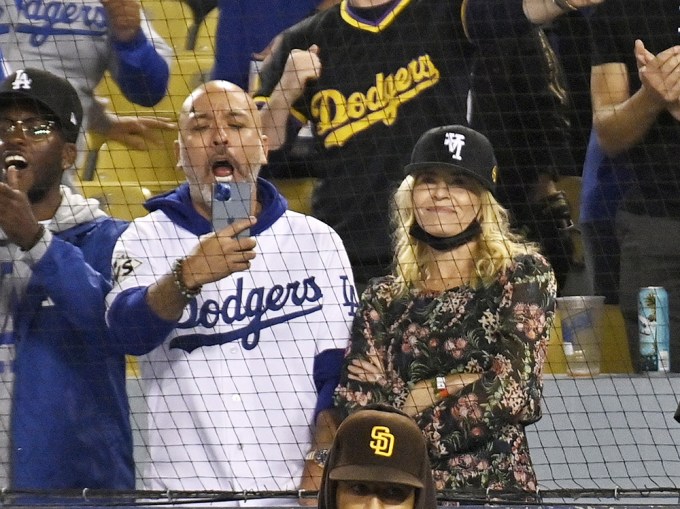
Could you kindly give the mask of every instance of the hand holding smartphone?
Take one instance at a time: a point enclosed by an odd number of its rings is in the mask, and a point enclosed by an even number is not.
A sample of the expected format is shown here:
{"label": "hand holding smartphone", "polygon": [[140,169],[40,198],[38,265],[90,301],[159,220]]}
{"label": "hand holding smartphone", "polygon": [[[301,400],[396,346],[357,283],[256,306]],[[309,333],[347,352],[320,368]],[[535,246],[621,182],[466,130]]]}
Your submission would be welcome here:
{"label": "hand holding smartphone", "polygon": [[[251,201],[253,183],[247,182],[218,182],[213,185],[212,212],[212,222],[214,231],[217,232],[229,226],[239,219],[248,219],[252,214],[252,205]],[[235,238],[246,238],[250,236],[250,229],[246,229],[238,234]]]}

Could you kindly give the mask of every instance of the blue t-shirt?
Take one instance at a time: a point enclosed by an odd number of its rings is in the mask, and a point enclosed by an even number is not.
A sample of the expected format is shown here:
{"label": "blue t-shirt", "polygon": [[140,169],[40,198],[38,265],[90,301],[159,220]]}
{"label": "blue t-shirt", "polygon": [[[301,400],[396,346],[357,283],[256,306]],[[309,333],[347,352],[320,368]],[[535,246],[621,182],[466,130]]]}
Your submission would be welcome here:
{"label": "blue t-shirt", "polygon": [[629,165],[621,160],[613,160],[607,157],[598,143],[594,132],[591,132],[582,174],[582,183],[579,223],[588,223],[598,221],[613,221],[618,206],[633,178],[633,173]]}
{"label": "blue t-shirt", "polygon": [[314,12],[320,0],[259,0],[255,1],[219,0],[219,11],[215,52],[215,61],[211,78],[228,80],[245,89],[248,89],[248,80],[249,68],[253,53],[262,52],[276,35]]}

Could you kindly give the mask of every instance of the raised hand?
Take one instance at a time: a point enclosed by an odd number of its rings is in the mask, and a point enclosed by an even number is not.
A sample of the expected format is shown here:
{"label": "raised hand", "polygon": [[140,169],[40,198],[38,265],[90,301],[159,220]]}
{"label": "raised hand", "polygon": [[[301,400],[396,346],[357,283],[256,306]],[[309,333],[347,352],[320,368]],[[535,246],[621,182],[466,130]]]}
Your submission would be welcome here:
{"label": "raised hand", "polygon": [[[659,79],[664,80],[663,75],[651,76],[656,64],[655,60],[657,57],[646,48],[642,40],[636,40],[635,47],[635,54],[638,72],[641,82],[647,86],[653,86]],[[666,108],[675,119],[680,121],[680,97],[674,97],[672,91],[667,100],[661,96],[666,104]],[[667,61],[667,67],[672,69],[671,76],[667,81],[670,86],[675,80],[675,86],[677,87],[678,64],[673,68],[673,62]],[[674,51],[670,51],[670,55],[675,54],[676,60],[678,55],[676,46]],[[667,52],[661,52],[660,55]]]}
{"label": "raised hand", "polygon": [[302,95],[304,88],[308,81],[316,79],[320,76],[322,69],[321,62],[318,55],[320,50],[317,45],[312,45],[309,49],[305,50],[297,49],[292,50],[287,59],[282,76],[279,83],[282,92],[284,93],[290,104]]}
{"label": "raised hand", "polygon": [[0,182],[0,226],[10,241],[25,250],[31,249],[38,239],[41,228],[33,213],[31,205],[25,192],[19,190],[18,177],[18,170],[11,165],[7,170],[6,177],[6,182]]}
{"label": "raised hand", "polygon": [[641,40],[637,40],[635,46],[635,53],[639,76],[644,87],[655,96],[657,100],[669,104],[676,102],[680,99],[680,46],[673,46],[665,50],[654,56],[645,49],[644,44]]}
{"label": "raised hand", "polygon": [[170,119],[166,118],[143,116],[120,116],[112,114],[108,114],[110,122],[110,128],[105,134],[106,139],[118,142],[124,145],[128,148],[136,150],[147,150],[151,147],[160,147],[165,144],[162,131],[176,131],[177,127],[176,123]]}
{"label": "raised hand", "polygon": [[138,0],[100,0],[107,14],[110,34],[115,40],[123,42],[131,42],[141,29],[141,16],[140,12],[141,6]]}

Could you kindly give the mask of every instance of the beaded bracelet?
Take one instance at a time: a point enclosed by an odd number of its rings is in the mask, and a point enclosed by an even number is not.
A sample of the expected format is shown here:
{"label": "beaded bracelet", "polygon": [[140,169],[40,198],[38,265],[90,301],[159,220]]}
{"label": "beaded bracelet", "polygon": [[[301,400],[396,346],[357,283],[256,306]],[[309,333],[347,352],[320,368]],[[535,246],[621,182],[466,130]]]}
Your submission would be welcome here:
{"label": "beaded bracelet", "polygon": [[328,458],[329,454],[329,449],[324,448],[322,449],[312,450],[308,452],[306,456],[305,455],[305,460],[309,461],[313,461],[319,468],[324,468]]}
{"label": "beaded bracelet", "polygon": [[560,9],[565,12],[570,11],[575,11],[579,9],[568,1],[570,0],[553,0],[553,3]]}
{"label": "beaded bracelet", "polygon": [[179,290],[181,294],[185,299],[190,300],[197,296],[202,291],[202,286],[192,289],[186,286],[183,280],[183,269],[182,265],[186,258],[178,258],[173,264],[172,268],[172,272],[175,284]]}

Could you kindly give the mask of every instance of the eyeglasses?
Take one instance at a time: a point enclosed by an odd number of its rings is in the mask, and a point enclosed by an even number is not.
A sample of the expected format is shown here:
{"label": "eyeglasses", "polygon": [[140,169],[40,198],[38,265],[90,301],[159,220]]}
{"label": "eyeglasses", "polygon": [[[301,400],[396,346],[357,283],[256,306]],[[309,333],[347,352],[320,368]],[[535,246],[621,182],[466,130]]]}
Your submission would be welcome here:
{"label": "eyeglasses", "polygon": [[22,120],[14,120],[6,118],[0,118],[0,139],[7,138],[16,132],[19,127],[26,138],[38,140],[43,139],[52,133],[57,125],[56,121],[46,120],[42,118],[35,117]]}

